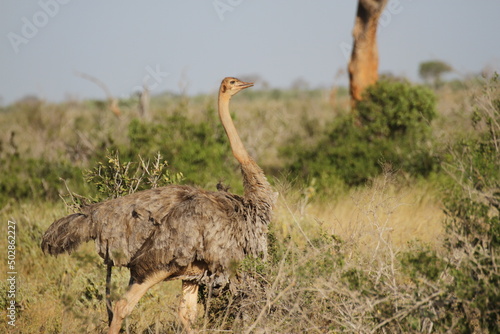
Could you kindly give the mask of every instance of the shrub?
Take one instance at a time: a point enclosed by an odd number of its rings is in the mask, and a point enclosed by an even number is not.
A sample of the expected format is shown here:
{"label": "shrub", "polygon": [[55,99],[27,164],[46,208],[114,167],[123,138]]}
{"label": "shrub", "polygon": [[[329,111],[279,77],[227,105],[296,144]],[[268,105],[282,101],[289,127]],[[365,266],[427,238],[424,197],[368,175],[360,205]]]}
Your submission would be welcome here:
{"label": "shrub", "polygon": [[[485,87],[481,95],[473,98],[476,107],[471,120],[477,132],[472,136],[468,136],[451,147],[449,157],[444,167],[454,182],[444,198],[446,237],[443,253],[437,259],[436,254],[424,249],[405,256],[402,262],[417,286],[422,279],[431,280],[436,288],[442,291],[439,299],[424,308],[430,315],[436,329],[458,333],[497,333],[500,320],[500,270],[497,263],[500,252],[500,149],[498,139],[500,135],[500,82],[496,75]],[[419,294],[430,294],[429,290],[422,288]],[[446,263],[446,268],[439,269],[440,263]],[[439,281],[435,279],[439,277],[447,278]]]}
{"label": "shrub", "polygon": [[185,116],[178,113],[164,118],[160,121],[152,122],[146,122],[138,120],[131,121],[128,134],[130,147],[121,147],[120,151],[123,157],[131,158],[138,155],[148,156],[159,151],[170,163],[173,171],[182,171],[188,183],[203,185],[209,180],[225,179],[227,164],[235,164],[231,159],[230,150],[225,133],[217,118],[214,109],[209,109],[205,120],[201,122],[191,122]]}
{"label": "shrub", "polygon": [[356,111],[361,125],[369,139],[384,138],[394,140],[400,138],[404,138],[414,142],[428,137],[430,133],[429,123],[436,117],[435,103],[436,103],[434,94],[428,89],[424,87],[412,85],[406,82],[390,81],[382,81],[366,89],[363,98],[356,106]]}
{"label": "shrub", "polygon": [[401,254],[401,261],[403,270],[414,280],[418,283],[421,278],[424,278],[429,281],[437,281],[445,268],[445,263],[435,251],[427,247],[414,247],[409,251]]}
{"label": "shrub", "polygon": [[453,191],[445,202],[447,218],[446,222],[447,232],[446,248],[454,255],[451,270],[453,281],[449,288],[464,312],[462,320],[464,330],[479,327],[492,333],[497,330],[500,319],[500,270],[496,262],[500,254],[500,149],[499,145],[500,127],[500,81],[497,74],[485,86],[481,95],[474,98],[476,108],[472,117],[472,122],[477,132],[477,137],[464,140],[452,150],[452,154],[454,158],[448,170],[457,183],[456,187],[459,191]]}
{"label": "shrub", "polygon": [[137,162],[132,161],[122,162],[118,153],[107,152],[104,163],[101,161],[97,162],[97,166],[90,170],[84,171],[85,179],[88,183],[96,187],[98,194],[97,201],[124,196],[133,193],[137,191],[154,188],[180,182],[183,178],[182,173],[171,173],[166,162],[158,152],[153,162],[149,160],[144,160],[140,155]]}
{"label": "shrub", "polygon": [[[358,104],[355,112],[336,120],[319,143],[311,148],[299,147],[295,160],[290,166],[293,171],[307,175],[320,178],[324,181],[334,181],[339,178],[349,186],[362,184],[382,172],[380,164],[387,162],[415,176],[426,176],[438,167],[430,149],[431,135],[430,123],[436,116],[435,97],[429,89],[421,86],[414,86],[406,82],[381,81],[367,89],[362,100]],[[284,150],[284,154],[288,154],[297,149],[297,143]]]}
{"label": "shrub", "polygon": [[205,320],[211,327],[226,330],[231,329],[236,332],[241,332],[242,327],[251,333],[256,328],[272,326],[280,324],[276,329],[270,329],[271,332],[305,332],[309,324],[303,320],[308,317],[328,326],[329,322],[321,319],[322,314],[317,315],[317,311],[330,313],[337,300],[333,299],[325,301],[324,296],[316,290],[318,282],[325,278],[330,279],[336,271],[342,272],[344,261],[344,254],[341,250],[342,242],[335,236],[323,233],[317,238],[311,241],[315,246],[314,250],[300,250],[291,239],[279,240],[271,232],[268,236],[269,248],[269,257],[267,262],[258,258],[246,257],[237,268],[238,285],[234,286],[232,292],[226,289],[216,296],[211,295],[206,287],[199,291],[206,308]]}
{"label": "shrub", "polygon": [[58,198],[59,194],[59,190],[62,184],[61,179],[66,179],[81,180],[81,173],[80,169],[73,166],[68,162],[64,161],[58,162],[52,162],[44,159],[28,158],[23,158],[18,155],[12,155],[8,157],[0,160],[0,164],[3,171],[0,175],[0,207],[11,201],[19,201],[28,199],[43,200],[54,200]]}

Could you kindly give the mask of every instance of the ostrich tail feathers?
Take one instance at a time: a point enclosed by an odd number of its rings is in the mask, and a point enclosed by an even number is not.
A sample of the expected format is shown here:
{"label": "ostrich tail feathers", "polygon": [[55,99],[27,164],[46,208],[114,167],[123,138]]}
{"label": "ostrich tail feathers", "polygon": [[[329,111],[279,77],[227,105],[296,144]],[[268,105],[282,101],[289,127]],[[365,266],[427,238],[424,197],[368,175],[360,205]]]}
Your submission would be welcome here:
{"label": "ostrich tail feathers", "polygon": [[81,243],[89,241],[92,237],[91,230],[91,224],[90,219],[88,216],[81,213],[75,213],[60,219],[51,224],[45,233],[42,239],[41,247],[44,253],[47,253],[53,255],[57,255],[65,252],[70,253],[76,249]]}

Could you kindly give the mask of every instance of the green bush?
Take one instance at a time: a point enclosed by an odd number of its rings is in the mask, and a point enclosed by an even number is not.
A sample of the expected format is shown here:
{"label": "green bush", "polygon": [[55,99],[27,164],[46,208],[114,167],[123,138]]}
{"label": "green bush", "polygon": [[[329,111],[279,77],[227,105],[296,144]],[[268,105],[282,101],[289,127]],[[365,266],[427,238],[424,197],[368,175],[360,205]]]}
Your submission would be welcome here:
{"label": "green bush", "polygon": [[69,162],[65,161],[52,162],[44,159],[30,158],[23,158],[18,155],[12,155],[6,158],[0,159],[0,163],[3,172],[0,175],[0,207],[11,201],[19,201],[28,199],[41,200],[56,200],[59,196],[59,190],[63,185],[61,179],[71,179],[81,183],[82,176],[79,168],[72,166]]}
{"label": "green bush", "polygon": [[282,152],[286,155],[295,156],[290,168],[297,173],[320,178],[328,184],[339,179],[351,186],[362,184],[382,172],[381,164],[388,163],[413,175],[426,176],[438,167],[430,146],[432,140],[430,123],[436,116],[435,97],[429,89],[421,86],[414,86],[406,82],[381,81],[367,89],[357,106],[355,112],[340,118],[333,122],[322,140],[313,147],[302,147],[295,142]]}
{"label": "green bush", "polygon": [[135,119],[130,122],[128,134],[130,145],[119,149],[124,159],[129,159],[138,155],[147,156],[160,152],[170,164],[173,171],[181,171],[186,178],[186,182],[204,186],[208,179],[215,183],[220,180],[227,182],[226,177],[235,173],[228,173],[229,166],[234,168],[235,164],[231,154],[227,138],[214,110],[209,109],[203,121],[195,122],[188,120],[186,116],[177,113],[154,122],[146,122]]}
{"label": "green bush", "polygon": [[417,142],[428,137],[430,133],[429,123],[437,116],[435,106],[436,100],[434,95],[428,88],[421,86],[414,86],[407,82],[389,81],[382,81],[370,87],[369,87],[363,95],[363,99],[356,105],[356,111],[362,127],[369,140],[374,140],[381,138],[394,140],[405,139],[411,142]]}

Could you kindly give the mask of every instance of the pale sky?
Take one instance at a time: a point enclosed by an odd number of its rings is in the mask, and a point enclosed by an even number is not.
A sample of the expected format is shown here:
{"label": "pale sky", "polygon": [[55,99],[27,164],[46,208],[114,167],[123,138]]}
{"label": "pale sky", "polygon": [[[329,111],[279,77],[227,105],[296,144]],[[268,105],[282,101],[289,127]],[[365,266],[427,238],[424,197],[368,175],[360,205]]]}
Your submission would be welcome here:
{"label": "pale sky", "polygon": [[[298,78],[302,78],[313,88],[347,83],[346,75],[336,80],[337,70],[346,68],[352,40],[351,36],[357,3],[353,0],[273,0],[201,0],[179,1],[157,0],[38,0],[34,1],[2,0],[0,7],[0,104],[6,105],[27,95],[35,95],[50,101],[61,101],[67,99],[105,98],[103,91],[94,84],[75,75],[76,70],[97,77],[107,85],[114,96],[127,97],[146,81],[153,94],[168,90],[179,94],[183,89],[189,94],[215,92],[224,76],[260,75],[272,87],[287,88]],[[379,26],[380,72],[390,72],[418,81],[418,66],[423,60],[438,59],[445,61],[455,68],[459,77],[480,72],[485,66],[500,71],[500,0],[473,1],[469,0],[390,0]]]}

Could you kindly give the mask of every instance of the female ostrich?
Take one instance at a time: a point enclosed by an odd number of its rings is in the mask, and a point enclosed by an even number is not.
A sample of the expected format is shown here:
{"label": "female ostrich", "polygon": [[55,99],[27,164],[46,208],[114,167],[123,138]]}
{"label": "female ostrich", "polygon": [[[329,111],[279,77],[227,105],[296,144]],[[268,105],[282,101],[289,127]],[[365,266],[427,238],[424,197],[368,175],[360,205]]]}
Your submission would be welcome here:
{"label": "female ostrich", "polygon": [[220,87],[218,103],[220,119],[228,137],[234,156],[240,164],[243,178],[244,196],[240,196],[224,191],[213,192],[190,186],[175,185],[148,190],[84,207],[81,211],[55,221],[44,234],[41,246],[44,252],[55,255],[65,252],[70,253],[82,243],[93,239],[99,254],[108,266],[125,266],[130,269],[131,277],[129,288],[122,298],[115,304],[109,334],[119,333],[123,320],[132,310],[142,296],[154,285],[164,280],[181,279],[183,295],[179,309],[180,320],[189,332],[196,315],[198,284],[207,278],[221,280],[227,279],[230,264],[243,259],[245,255],[265,256],[267,249],[266,235],[277,193],[273,192],[263,172],[246,151],[233,124],[228,108],[231,97],[240,91],[254,85],[229,77],[223,80]]}

